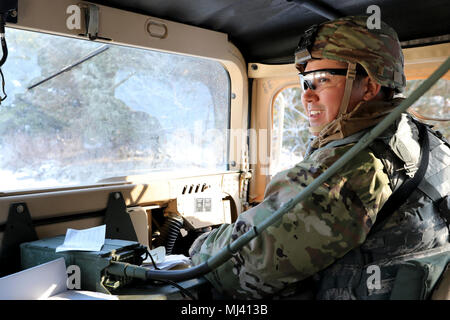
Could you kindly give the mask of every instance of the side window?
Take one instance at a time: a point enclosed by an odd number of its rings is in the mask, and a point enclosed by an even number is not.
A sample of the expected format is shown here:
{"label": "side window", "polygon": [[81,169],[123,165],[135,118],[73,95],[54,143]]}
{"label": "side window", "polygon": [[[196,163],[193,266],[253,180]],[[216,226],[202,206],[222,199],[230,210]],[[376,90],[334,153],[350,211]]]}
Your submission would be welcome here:
{"label": "side window", "polygon": [[9,57],[2,69],[5,77],[7,98],[0,107],[0,191],[93,184],[107,178],[152,173],[158,171],[179,171],[186,174],[227,169],[227,153],[230,95],[229,76],[221,64],[215,61],[116,45],[106,45],[95,42],[7,28],[6,34],[9,50]]}
{"label": "side window", "polygon": [[303,156],[305,153],[310,133],[308,129],[308,118],[301,102],[301,89],[298,87],[288,87],[279,92],[274,101],[272,110],[273,114],[272,138],[271,151],[271,159],[270,172],[272,176],[278,172],[292,167],[297,163],[303,160]]}
{"label": "side window", "polygon": [[[440,78],[432,87],[409,108],[409,112],[416,116],[419,119],[426,123],[433,125],[434,130],[440,131],[449,142],[450,140],[450,80]],[[404,95],[407,96],[417,88],[424,80],[408,80]]]}

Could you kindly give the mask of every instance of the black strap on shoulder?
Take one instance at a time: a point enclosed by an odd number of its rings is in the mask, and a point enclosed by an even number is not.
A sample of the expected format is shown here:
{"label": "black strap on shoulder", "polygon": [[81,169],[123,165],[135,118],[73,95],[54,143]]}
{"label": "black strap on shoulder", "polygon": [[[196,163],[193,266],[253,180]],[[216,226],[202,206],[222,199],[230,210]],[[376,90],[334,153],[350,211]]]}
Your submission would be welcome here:
{"label": "black strap on shoulder", "polygon": [[420,164],[418,169],[413,177],[405,181],[388,199],[378,213],[375,224],[371,229],[368,236],[379,230],[384,224],[388,217],[400,207],[417,187],[419,185],[423,178],[427,169],[429,160],[429,139],[426,125],[415,121],[416,124],[419,130],[419,144],[421,145],[420,160]]}

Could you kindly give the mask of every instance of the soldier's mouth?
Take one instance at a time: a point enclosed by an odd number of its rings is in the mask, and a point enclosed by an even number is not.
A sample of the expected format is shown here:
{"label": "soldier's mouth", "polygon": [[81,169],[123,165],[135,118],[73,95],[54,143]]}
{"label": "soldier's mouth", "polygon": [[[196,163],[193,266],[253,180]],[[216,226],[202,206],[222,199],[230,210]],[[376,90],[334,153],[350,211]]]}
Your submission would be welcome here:
{"label": "soldier's mouth", "polygon": [[320,117],[320,115],[324,112],[320,110],[310,110],[309,113],[309,118],[313,118],[314,119]]}

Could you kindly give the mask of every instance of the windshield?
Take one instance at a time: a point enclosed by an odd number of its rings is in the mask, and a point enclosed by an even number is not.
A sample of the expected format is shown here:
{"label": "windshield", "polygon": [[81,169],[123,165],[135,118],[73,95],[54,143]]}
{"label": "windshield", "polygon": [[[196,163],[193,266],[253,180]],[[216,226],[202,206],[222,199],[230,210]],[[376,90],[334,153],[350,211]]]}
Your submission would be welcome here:
{"label": "windshield", "polygon": [[13,29],[5,31],[10,55],[2,69],[5,77],[7,98],[0,107],[0,191],[46,187],[92,184],[107,178],[141,174],[158,171],[208,172],[226,169],[230,87],[228,74],[220,63],[210,60],[113,45]]}

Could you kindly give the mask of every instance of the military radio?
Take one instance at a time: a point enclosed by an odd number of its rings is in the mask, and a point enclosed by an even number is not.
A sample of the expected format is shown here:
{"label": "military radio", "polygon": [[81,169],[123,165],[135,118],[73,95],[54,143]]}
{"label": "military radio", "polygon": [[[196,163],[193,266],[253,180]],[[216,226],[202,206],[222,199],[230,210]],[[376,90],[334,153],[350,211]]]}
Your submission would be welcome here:
{"label": "military radio", "polygon": [[142,262],[147,251],[146,247],[137,242],[114,239],[105,239],[105,243],[100,251],[71,251],[55,252],[56,248],[64,243],[65,235],[49,238],[21,244],[21,266],[23,270],[32,267],[63,257],[65,260],[66,266],[75,265],[80,268],[81,276],[81,289],[86,290],[107,293],[123,287],[127,285],[137,278],[145,280],[148,268],[138,267]]}

